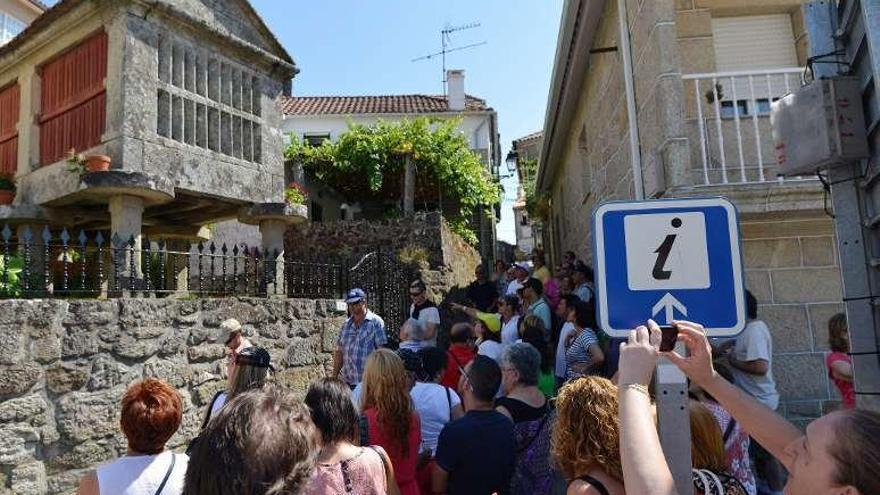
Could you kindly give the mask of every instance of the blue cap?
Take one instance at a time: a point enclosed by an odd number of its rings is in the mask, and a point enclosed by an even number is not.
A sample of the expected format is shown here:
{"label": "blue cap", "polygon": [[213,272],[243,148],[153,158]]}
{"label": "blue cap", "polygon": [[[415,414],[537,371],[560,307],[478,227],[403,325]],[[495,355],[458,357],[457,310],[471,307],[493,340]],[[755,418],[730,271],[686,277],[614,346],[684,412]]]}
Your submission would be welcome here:
{"label": "blue cap", "polygon": [[360,302],[366,299],[366,294],[362,289],[358,288],[353,288],[347,293],[345,301],[347,304],[351,304]]}

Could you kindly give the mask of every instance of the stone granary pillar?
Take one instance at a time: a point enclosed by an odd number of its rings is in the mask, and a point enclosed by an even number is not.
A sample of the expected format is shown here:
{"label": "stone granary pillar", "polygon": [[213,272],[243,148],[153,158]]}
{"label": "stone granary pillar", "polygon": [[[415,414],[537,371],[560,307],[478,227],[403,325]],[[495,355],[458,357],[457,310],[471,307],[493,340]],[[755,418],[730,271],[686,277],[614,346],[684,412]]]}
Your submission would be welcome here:
{"label": "stone granary pillar", "polygon": [[134,273],[131,272],[132,261],[127,251],[121,251],[126,253],[124,258],[120,260],[122,264],[120,274],[126,277],[142,278],[141,266],[142,258],[141,252],[142,244],[142,229],[144,206],[144,201],[140,197],[122,194],[110,197],[108,207],[111,219],[111,239],[118,235],[124,247],[132,236],[134,237],[133,257]]}
{"label": "stone granary pillar", "polygon": [[307,221],[308,217],[308,208],[304,205],[292,205],[284,203],[261,203],[242,209],[239,214],[239,221],[246,224],[258,225],[261,235],[261,246],[265,257],[267,252],[273,255],[277,252],[274,261],[274,266],[268,265],[263,269],[270,269],[267,294],[286,295],[287,288],[284,283],[285,260],[284,255],[284,234],[289,226]]}

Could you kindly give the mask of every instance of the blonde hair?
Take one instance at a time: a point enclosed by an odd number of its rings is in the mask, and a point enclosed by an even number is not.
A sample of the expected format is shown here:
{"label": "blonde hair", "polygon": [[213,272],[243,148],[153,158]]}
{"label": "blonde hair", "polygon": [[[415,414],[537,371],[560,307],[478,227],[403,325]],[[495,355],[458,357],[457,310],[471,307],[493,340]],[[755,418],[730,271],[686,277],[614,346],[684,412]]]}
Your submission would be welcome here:
{"label": "blonde hair", "polygon": [[716,473],[728,472],[725,457],[724,442],[719,424],[710,410],[700,402],[691,400],[689,406],[692,447],[692,466],[697,469],[707,469]]}
{"label": "blonde hair", "polygon": [[561,389],[556,401],[557,418],[553,428],[551,440],[551,452],[554,462],[568,480],[572,480],[587,473],[592,469],[597,468],[622,483],[623,478],[619,447],[620,420],[619,422],[617,387],[605,378],[591,376],[579,378],[570,382]]}
{"label": "blonde hair", "polygon": [[390,439],[398,444],[405,457],[409,452],[409,433],[412,416],[412,405],[408,389],[407,375],[401,358],[388,349],[377,349],[371,353],[366,362],[363,378],[363,386],[361,402],[361,410],[365,411],[371,408],[375,408],[377,421],[388,431]]}

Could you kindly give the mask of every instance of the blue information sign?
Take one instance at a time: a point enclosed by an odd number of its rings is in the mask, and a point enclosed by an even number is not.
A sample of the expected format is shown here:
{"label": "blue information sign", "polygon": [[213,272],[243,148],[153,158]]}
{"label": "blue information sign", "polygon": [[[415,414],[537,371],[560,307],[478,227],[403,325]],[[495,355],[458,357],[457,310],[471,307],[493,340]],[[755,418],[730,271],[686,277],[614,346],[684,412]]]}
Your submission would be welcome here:
{"label": "blue information sign", "polygon": [[675,319],[685,319],[702,324],[710,337],[728,337],[737,335],[745,326],[744,293],[738,219],[735,207],[725,198],[697,198],[604,203],[596,208],[593,215],[594,246],[599,325],[610,336],[623,337],[651,317],[660,324],[670,323]]}

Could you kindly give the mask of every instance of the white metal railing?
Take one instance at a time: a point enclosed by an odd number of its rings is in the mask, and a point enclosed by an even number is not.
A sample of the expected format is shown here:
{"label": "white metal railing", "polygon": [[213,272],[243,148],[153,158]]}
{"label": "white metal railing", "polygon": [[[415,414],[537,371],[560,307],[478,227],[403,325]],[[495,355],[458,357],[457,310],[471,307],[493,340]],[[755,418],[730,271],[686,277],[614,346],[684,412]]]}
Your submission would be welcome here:
{"label": "white metal railing", "polygon": [[770,104],[801,85],[802,68],[787,68],[783,69],[682,75],[686,92],[693,92],[695,107],[687,118],[697,122],[696,129],[689,132],[698,132],[700,156],[702,167],[694,181],[697,185],[762,182],[783,180],[775,177],[775,162],[773,158],[773,142],[769,119]]}

